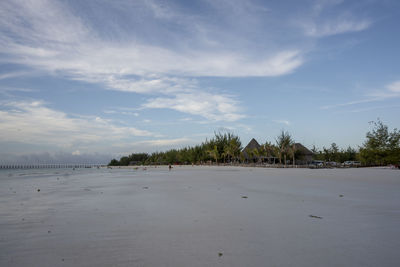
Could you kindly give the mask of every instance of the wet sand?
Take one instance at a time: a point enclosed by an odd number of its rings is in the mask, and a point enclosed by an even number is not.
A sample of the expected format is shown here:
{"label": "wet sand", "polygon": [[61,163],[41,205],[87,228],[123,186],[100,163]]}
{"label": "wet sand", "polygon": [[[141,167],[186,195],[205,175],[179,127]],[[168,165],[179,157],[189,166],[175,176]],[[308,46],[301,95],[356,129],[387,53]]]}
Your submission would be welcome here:
{"label": "wet sand", "polygon": [[0,170],[0,266],[241,266],[400,266],[400,171],[387,169],[276,169],[225,167],[188,167],[175,167],[169,172],[167,167],[141,169],[96,169]]}

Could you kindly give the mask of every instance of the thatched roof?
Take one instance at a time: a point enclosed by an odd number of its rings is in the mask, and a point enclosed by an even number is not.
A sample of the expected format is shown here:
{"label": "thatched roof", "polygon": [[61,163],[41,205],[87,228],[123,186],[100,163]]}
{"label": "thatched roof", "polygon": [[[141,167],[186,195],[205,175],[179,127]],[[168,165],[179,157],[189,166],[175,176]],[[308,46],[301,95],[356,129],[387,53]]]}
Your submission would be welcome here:
{"label": "thatched roof", "polygon": [[295,143],[295,149],[304,155],[308,155],[312,156],[314,153],[308,149],[300,143]]}
{"label": "thatched roof", "polygon": [[259,143],[253,138],[252,138],[250,142],[248,144],[242,151],[246,159],[249,159],[249,155],[247,154],[247,150],[250,149],[250,150],[259,149],[261,147]]}
{"label": "thatched roof", "polygon": [[250,142],[249,141],[248,145],[242,150],[245,151],[248,149],[259,149],[261,147],[259,143],[253,138],[252,138]]}

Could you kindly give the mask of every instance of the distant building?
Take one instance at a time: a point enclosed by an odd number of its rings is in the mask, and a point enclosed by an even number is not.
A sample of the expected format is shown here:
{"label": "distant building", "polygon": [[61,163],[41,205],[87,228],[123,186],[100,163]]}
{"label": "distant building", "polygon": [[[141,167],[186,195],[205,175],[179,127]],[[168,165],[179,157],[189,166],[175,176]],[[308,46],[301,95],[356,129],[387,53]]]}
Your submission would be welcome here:
{"label": "distant building", "polygon": [[295,164],[298,165],[302,165],[309,164],[311,161],[312,163],[314,153],[308,149],[300,143],[295,143]]}
{"label": "distant building", "polygon": [[244,156],[246,160],[251,162],[259,160],[258,159],[258,157],[250,152],[254,151],[256,148],[257,150],[261,147],[259,143],[253,138],[252,138],[250,142],[248,144],[242,151]]}
{"label": "distant building", "polygon": [[[244,157],[247,162],[259,162],[272,164],[277,162],[278,158],[271,155],[259,155],[256,150],[260,150],[261,146],[253,137],[248,144],[242,151]],[[294,143],[295,153],[295,165],[302,165],[309,164],[312,160],[314,154],[308,149],[300,143]],[[293,160],[290,157],[289,161]]]}

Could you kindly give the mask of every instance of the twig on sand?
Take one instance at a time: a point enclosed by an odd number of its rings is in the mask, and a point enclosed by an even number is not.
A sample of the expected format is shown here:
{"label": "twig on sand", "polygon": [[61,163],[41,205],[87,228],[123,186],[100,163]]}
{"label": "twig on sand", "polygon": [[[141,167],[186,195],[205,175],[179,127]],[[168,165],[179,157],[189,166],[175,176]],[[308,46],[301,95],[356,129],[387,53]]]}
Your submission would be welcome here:
{"label": "twig on sand", "polygon": [[310,218],[313,218],[322,219],[322,217],[314,215],[309,215]]}

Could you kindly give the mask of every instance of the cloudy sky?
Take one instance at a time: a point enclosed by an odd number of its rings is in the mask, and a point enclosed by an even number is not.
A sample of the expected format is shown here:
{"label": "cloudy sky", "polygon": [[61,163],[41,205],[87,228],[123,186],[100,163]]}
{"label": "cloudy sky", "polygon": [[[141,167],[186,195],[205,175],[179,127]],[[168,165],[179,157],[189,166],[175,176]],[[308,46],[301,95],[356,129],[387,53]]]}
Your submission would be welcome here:
{"label": "cloudy sky", "polygon": [[245,144],[254,136],[259,142],[273,141],[282,129],[289,131],[297,142],[321,148],[335,142],[341,147],[361,145],[370,126],[368,122],[379,118],[392,128],[400,126],[400,2],[396,0],[367,0],[363,1],[327,0],[294,1],[222,0],[182,1],[136,0],[61,1],[57,0],[2,0],[0,6],[0,160],[21,155],[41,154],[47,157],[54,154],[66,156],[99,155],[117,156],[135,152],[150,152],[196,144],[212,136],[214,131],[229,130],[239,135]]}

